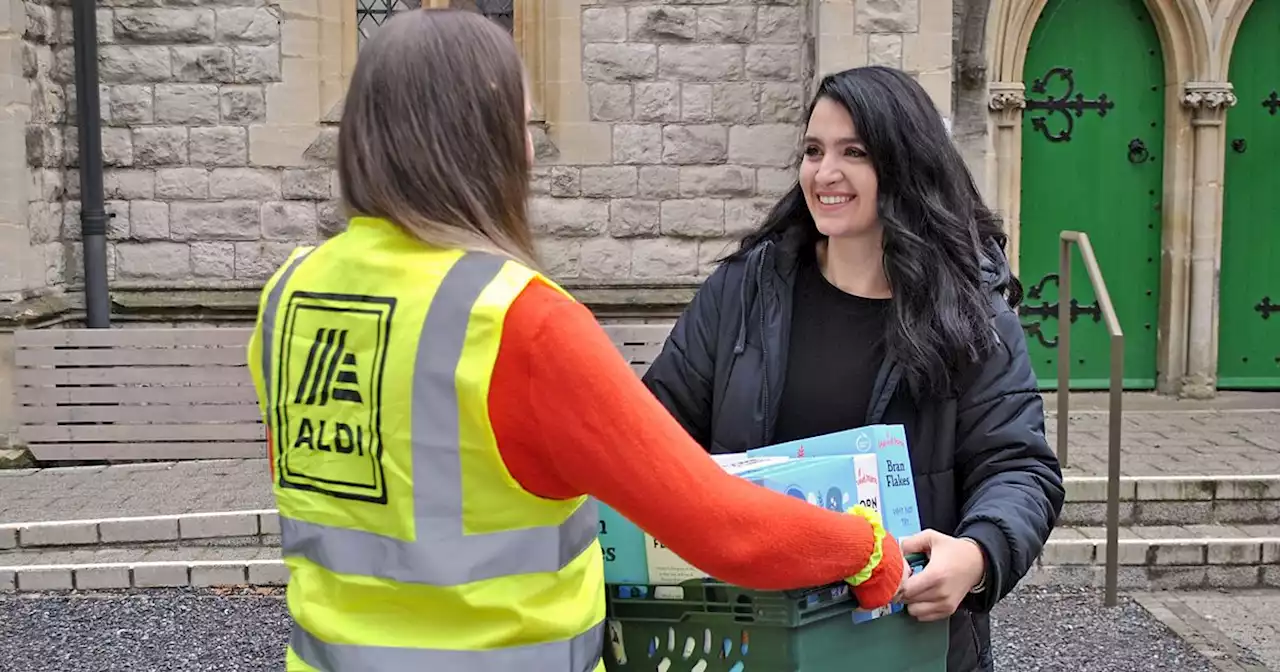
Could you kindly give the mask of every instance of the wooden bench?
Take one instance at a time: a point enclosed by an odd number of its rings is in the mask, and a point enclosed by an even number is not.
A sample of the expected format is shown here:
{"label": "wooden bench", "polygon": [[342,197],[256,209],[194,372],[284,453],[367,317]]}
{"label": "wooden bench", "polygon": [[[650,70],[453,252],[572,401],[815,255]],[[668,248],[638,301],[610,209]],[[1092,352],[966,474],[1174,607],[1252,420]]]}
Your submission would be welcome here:
{"label": "wooden bench", "polygon": [[[255,391],[246,365],[249,328],[125,328],[100,330],[82,329],[19,330],[15,332],[16,394],[19,438],[39,461],[111,460],[116,461],[262,457],[265,453],[264,436]],[[671,324],[606,324],[605,330],[640,376],[660,350]]]}

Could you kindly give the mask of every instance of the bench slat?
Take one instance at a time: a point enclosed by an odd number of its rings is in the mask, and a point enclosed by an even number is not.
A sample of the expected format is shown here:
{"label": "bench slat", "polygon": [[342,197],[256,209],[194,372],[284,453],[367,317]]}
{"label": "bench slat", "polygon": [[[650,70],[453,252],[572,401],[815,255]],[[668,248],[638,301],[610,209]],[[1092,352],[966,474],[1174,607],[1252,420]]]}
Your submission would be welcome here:
{"label": "bench slat", "polygon": [[172,460],[262,458],[267,456],[265,442],[260,439],[253,442],[157,443],[91,443],[69,444],[36,444],[28,446],[34,458],[41,461],[64,460]]}
{"label": "bench slat", "polygon": [[19,348],[30,347],[77,346],[152,348],[160,348],[182,346],[245,346],[248,342],[253,329],[237,327],[233,328],[124,328],[102,329],[23,329],[14,332],[15,346]]}
{"label": "bench slat", "polygon": [[[15,332],[19,434],[37,460],[168,460],[261,457],[265,455],[264,432],[255,391],[247,366],[247,346],[251,330],[246,328],[95,329],[21,330]],[[671,323],[604,325],[604,330],[639,377],[660,352],[671,328]]]}
{"label": "bench slat", "polygon": [[243,345],[213,348],[199,347],[147,348],[56,349],[52,348],[20,348],[15,351],[15,362],[19,367],[70,366],[190,366],[194,367],[217,366],[247,366],[247,348]]}
{"label": "bench slat", "polygon": [[260,423],[261,413],[257,404],[245,404],[152,405],[148,406],[120,405],[78,406],[25,406],[22,411],[24,421],[31,425],[43,425],[67,423],[135,424],[239,423]]}
{"label": "bench slat", "polygon": [[23,425],[19,427],[19,437],[28,443],[79,442],[170,442],[193,441],[239,441],[264,440],[264,431],[261,424],[230,423],[226,424],[154,424],[38,425]]}
{"label": "bench slat", "polygon": [[16,378],[19,385],[32,387],[78,385],[194,385],[253,386],[247,366],[171,367],[157,366],[153,367],[108,367],[104,368],[18,369]]}
{"label": "bench slat", "polygon": [[615,344],[650,343],[662,344],[666,339],[672,328],[671,324],[640,324],[638,325],[606,325],[602,328]]}
{"label": "bench slat", "polygon": [[15,392],[19,403],[26,407],[65,404],[101,403],[144,404],[159,406],[197,404],[207,405],[257,403],[256,390],[250,385],[232,386],[178,386],[127,387],[121,386],[97,387],[18,387]]}

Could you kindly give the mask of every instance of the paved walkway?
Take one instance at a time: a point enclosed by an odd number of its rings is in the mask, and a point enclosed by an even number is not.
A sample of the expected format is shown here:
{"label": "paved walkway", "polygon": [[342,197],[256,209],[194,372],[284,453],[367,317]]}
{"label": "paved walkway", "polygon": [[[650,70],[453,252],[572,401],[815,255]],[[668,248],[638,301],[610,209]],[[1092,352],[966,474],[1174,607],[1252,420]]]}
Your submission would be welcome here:
{"label": "paved walkway", "polygon": [[1167,592],[1135,595],[1136,601],[1155,617],[1205,657],[1216,662],[1221,672],[1264,672],[1280,670],[1280,590],[1248,590],[1247,591]]}
{"label": "paved walkway", "polygon": [[[1280,410],[1225,410],[1159,411],[1134,410],[1124,412],[1122,435],[1122,474],[1129,475],[1280,474]],[[1103,475],[1107,473],[1109,414],[1103,411],[1088,410],[1076,411],[1073,406],[1068,437],[1067,476]],[[1046,432],[1056,451],[1056,413],[1047,417]]]}
{"label": "paved walkway", "polygon": [[[33,470],[0,470],[0,523],[97,518],[274,508],[265,459],[144,464]],[[1122,473],[1132,476],[1224,474],[1280,474],[1280,410],[1245,410],[1195,407],[1187,411],[1150,411],[1137,402],[1124,418]],[[1097,410],[1097,398],[1082,394],[1078,403],[1073,396],[1067,476],[1106,475],[1107,413]],[[1056,420],[1051,412],[1046,427],[1052,444],[1056,430]]]}

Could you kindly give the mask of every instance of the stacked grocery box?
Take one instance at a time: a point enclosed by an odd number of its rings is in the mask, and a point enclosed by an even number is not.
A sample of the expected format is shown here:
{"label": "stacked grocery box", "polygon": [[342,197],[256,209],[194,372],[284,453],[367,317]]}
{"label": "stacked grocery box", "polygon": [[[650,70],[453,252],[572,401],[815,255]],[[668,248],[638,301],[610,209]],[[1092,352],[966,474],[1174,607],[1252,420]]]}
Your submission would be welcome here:
{"label": "stacked grocery box", "polygon": [[[613,510],[601,503],[600,539],[605,557],[605,579],[609,589],[606,667],[612,672],[641,669],[663,672],[743,672],[751,670],[822,672],[848,669],[854,657],[860,669],[942,672],[946,669],[947,622],[919,623],[897,605],[873,611],[859,609],[846,583],[789,591],[753,591],[719,582],[687,563]],[[899,425],[876,425],[748,451],[745,455],[715,456],[726,471],[773,490],[843,513],[858,504],[881,512],[886,529],[898,539],[921,531],[905,431]]]}

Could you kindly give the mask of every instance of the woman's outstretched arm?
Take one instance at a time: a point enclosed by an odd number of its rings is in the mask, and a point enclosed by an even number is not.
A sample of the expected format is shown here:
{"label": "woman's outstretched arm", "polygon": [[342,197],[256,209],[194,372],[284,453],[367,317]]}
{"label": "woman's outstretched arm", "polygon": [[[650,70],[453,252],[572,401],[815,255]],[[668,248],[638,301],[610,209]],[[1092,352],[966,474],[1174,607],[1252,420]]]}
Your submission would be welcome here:
{"label": "woman's outstretched arm", "polygon": [[[513,477],[530,492],[548,498],[562,499],[589,494],[608,504],[694,566],[722,580],[752,589],[785,589],[818,586],[854,577],[869,564],[875,546],[872,526],[862,517],[832,512],[725,473],[679,425],[638,379],[587,309],[536,280],[516,300],[508,313],[490,390],[490,412],[503,459]],[[905,568],[896,541],[885,535],[882,558],[869,578],[853,589],[863,607],[881,606],[893,598]]]}

